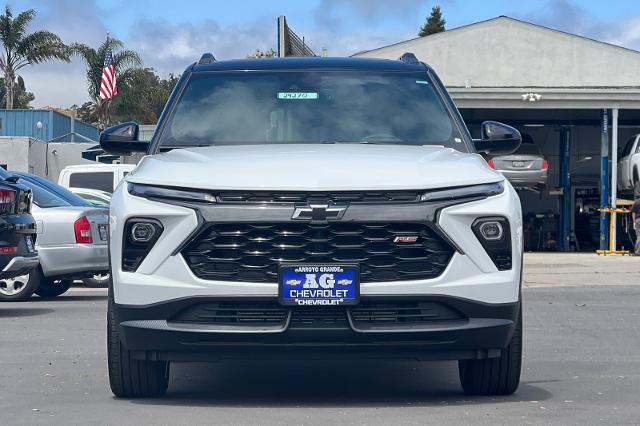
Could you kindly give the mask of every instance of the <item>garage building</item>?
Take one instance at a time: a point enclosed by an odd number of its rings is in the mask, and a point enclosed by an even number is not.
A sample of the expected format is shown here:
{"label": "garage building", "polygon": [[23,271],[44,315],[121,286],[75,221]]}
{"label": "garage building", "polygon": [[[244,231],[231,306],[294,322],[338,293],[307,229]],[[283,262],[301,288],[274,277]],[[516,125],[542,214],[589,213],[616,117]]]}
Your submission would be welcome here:
{"label": "garage building", "polygon": [[[546,188],[519,189],[523,207],[526,250],[571,250],[588,251],[608,247],[608,216],[597,211],[600,206],[616,205],[618,196],[615,183],[617,156],[631,136],[640,132],[640,52],[503,16],[489,20],[359,53],[353,56],[396,59],[406,52],[411,52],[434,68],[452,95],[474,137],[479,137],[480,124],[485,120],[496,120],[515,126],[537,146],[548,162],[548,179]],[[630,215],[620,215],[615,221],[614,241],[620,246],[630,247]]]}

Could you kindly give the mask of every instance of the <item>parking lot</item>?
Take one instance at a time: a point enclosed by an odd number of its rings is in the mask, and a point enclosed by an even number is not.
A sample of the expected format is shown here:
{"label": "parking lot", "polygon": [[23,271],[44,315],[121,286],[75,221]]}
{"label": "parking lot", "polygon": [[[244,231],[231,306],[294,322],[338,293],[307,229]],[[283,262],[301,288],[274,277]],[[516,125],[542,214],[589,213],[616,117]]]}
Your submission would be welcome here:
{"label": "parking lot", "polygon": [[524,288],[525,356],[521,386],[513,397],[466,397],[460,390],[455,363],[420,363],[412,361],[370,361],[336,364],[328,362],[297,360],[266,360],[258,364],[245,361],[173,365],[168,396],[155,400],[116,400],[109,390],[106,365],[105,332],[106,291],[75,288],[55,300],[46,301],[35,297],[27,303],[2,304],[0,336],[0,407],[4,424],[64,423],[168,424],[172,423],[263,424],[314,424],[341,423],[392,424],[453,423],[496,424],[530,423],[535,424],[637,424],[640,414],[636,393],[640,386],[640,313],[638,309],[640,275],[637,258],[621,257],[599,258],[593,255],[531,254],[526,257]]}

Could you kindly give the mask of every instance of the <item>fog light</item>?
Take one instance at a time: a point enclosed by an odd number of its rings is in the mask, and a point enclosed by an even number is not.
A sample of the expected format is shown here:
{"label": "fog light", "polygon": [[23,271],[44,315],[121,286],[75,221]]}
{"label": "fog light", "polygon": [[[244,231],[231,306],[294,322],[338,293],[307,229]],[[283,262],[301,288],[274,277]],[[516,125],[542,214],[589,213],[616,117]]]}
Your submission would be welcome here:
{"label": "fog light", "polygon": [[503,235],[503,228],[501,223],[496,221],[488,221],[482,223],[479,228],[480,233],[486,240],[491,241],[496,241],[501,239]]}
{"label": "fog light", "polygon": [[132,242],[139,243],[147,243],[151,241],[155,235],[156,231],[154,224],[145,222],[139,222],[134,224],[131,228],[131,232],[130,237]]}

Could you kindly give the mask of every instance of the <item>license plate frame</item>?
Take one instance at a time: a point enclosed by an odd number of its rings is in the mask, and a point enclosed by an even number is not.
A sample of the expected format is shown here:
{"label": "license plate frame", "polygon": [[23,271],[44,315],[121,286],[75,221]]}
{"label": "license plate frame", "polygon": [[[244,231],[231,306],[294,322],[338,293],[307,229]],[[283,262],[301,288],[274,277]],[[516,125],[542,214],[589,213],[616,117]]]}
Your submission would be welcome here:
{"label": "license plate frame", "polygon": [[[297,263],[293,264],[283,264],[278,267],[278,299],[280,304],[287,306],[348,306],[357,305],[360,300],[360,269],[358,264],[330,263]],[[307,291],[308,297],[291,297],[291,290]],[[308,284],[312,287],[304,288],[307,275],[313,275],[314,280]],[[336,291],[346,291],[345,297],[338,297]],[[332,275],[332,277],[322,278],[322,275]],[[326,296],[330,292],[332,296]],[[330,284],[330,288],[325,287]]]}

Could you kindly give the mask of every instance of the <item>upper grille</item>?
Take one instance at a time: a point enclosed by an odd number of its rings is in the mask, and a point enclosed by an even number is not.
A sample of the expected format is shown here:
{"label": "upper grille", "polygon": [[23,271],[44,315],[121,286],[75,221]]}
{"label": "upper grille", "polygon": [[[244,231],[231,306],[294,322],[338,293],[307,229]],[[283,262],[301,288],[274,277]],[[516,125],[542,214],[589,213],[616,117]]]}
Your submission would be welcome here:
{"label": "upper grille", "polygon": [[336,203],[342,202],[355,203],[398,203],[415,202],[419,201],[420,194],[415,191],[375,191],[361,192],[357,191],[337,192],[274,192],[266,191],[242,192],[224,191],[216,194],[218,203],[305,203],[317,201],[331,202]]}
{"label": "upper grille", "polygon": [[[183,249],[182,253],[188,265],[198,278],[212,280],[277,283],[278,265],[284,263],[354,263],[360,265],[361,282],[392,281],[435,278],[443,272],[453,253],[452,247],[425,223],[360,223],[332,222],[320,224],[287,222],[283,223],[239,223],[209,224]],[[415,243],[394,243],[394,237],[404,235],[419,236]]]}

